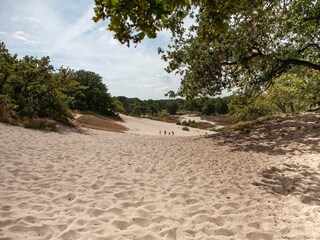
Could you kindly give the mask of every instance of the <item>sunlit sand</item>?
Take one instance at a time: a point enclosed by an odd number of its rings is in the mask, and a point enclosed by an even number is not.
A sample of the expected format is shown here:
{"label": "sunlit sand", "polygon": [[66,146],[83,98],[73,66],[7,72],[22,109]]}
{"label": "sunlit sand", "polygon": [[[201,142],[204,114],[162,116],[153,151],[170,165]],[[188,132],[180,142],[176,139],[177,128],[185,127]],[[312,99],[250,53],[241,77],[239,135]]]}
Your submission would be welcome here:
{"label": "sunlit sand", "polygon": [[[315,143],[318,139],[312,139],[314,149],[302,149],[303,145],[293,151],[289,142],[286,147],[287,151],[280,152],[269,150],[267,145],[262,149],[254,148],[248,150],[243,142],[228,142],[215,135],[207,136],[179,137],[179,130],[162,125],[148,135],[140,129],[126,133],[118,133],[86,129],[79,132],[73,131],[65,131],[58,133],[38,131],[11,126],[0,123],[0,239],[149,239],[311,239],[319,239],[320,220],[319,173],[320,156]],[[175,131],[176,137],[159,135],[159,129]],[[128,127],[138,123],[124,123]]]}

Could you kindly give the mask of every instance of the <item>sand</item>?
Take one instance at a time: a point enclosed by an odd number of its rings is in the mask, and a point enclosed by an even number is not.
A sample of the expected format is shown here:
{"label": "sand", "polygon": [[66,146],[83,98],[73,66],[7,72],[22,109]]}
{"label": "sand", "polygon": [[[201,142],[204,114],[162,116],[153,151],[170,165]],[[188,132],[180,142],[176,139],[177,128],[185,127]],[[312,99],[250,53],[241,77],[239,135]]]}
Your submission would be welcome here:
{"label": "sand", "polygon": [[172,136],[172,132],[174,132],[174,136],[194,136],[209,135],[216,134],[216,132],[200,129],[196,128],[188,127],[188,131],[182,130],[183,126],[165,122],[157,121],[145,118],[139,118],[120,114],[120,116],[123,121],[118,123],[129,129],[128,130],[127,133],[133,134],[144,135],[156,136],[160,135],[164,136],[164,131],[166,131],[166,136]]}
{"label": "sand", "polygon": [[206,120],[201,118],[200,116],[196,115],[181,115],[180,117],[180,121],[195,121],[197,123],[205,123],[211,125],[215,129],[221,129],[225,127],[221,125],[220,125],[215,122]]}
{"label": "sand", "polygon": [[[0,124],[0,239],[79,239],[83,240],[92,239],[220,239],[261,239],[265,240],[278,239],[320,239],[320,153],[316,144],[313,149],[290,149],[287,143],[285,152],[259,151],[253,148],[249,150],[225,141],[218,136],[170,137],[107,132],[98,130],[66,131],[60,133],[44,132]],[[313,138],[313,142],[319,143],[319,138]]]}

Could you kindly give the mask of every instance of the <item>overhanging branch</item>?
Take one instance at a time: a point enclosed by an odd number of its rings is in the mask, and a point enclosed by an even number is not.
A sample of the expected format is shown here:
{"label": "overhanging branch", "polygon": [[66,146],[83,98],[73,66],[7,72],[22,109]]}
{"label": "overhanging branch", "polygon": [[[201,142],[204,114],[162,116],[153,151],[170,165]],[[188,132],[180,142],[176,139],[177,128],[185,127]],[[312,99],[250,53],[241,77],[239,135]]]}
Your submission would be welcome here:
{"label": "overhanging branch", "polygon": [[298,59],[294,59],[290,58],[286,60],[284,60],[284,64],[285,63],[289,65],[296,65],[308,67],[308,68],[313,69],[319,71],[320,71],[320,65],[307,61]]}

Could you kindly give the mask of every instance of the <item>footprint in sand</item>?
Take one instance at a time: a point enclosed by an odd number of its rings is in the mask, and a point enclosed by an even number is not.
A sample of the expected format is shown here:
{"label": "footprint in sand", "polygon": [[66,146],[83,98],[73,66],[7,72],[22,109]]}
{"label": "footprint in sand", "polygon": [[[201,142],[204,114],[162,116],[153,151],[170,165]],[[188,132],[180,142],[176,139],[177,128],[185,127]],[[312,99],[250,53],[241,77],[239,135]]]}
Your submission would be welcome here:
{"label": "footprint in sand", "polygon": [[116,220],[112,222],[112,226],[113,225],[117,228],[121,230],[123,230],[127,229],[130,224],[129,223],[125,221]]}
{"label": "footprint in sand", "polygon": [[233,231],[225,228],[221,228],[216,230],[213,232],[217,235],[228,236],[226,237],[234,236],[235,234]]}
{"label": "footprint in sand", "polygon": [[104,187],[105,182],[100,180],[97,181],[89,187],[93,188],[91,189],[97,190],[101,188],[103,185]]}
{"label": "footprint in sand", "polygon": [[146,218],[139,217],[135,217],[134,219],[133,217],[131,224],[134,224],[144,228],[149,226],[151,222],[150,219]]}
{"label": "footprint in sand", "polygon": [[253,240],[272,240],[273,238],[273,234],[266,233],[260,232],[251,232],[246,235],[248,239]]}

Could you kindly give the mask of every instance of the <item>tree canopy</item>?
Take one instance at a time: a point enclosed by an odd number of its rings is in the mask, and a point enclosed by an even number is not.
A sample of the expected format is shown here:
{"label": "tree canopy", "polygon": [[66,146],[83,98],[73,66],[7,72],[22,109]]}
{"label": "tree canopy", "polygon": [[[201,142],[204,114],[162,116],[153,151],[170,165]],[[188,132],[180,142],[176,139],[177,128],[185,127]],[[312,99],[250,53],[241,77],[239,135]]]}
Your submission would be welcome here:
{"label": "tree canopy", "polygon": [[79,110],[88,110],[100,113],[106,115],[115,115],[115,107],[112,100],[111,96],[108,92],[108,88],[102,81],[102,77],[99,75],[93,72],[83,70],[79,70],[74,73],[75,80],[83,87],[77,90],[73,95],[74,99],[72,107]]}
{"label": "tree canopy", "polygon": [[137,98],[129,98],[122,96],[114,97],[113,102],[118,102],[118,105],[120,105],[119,109],[122,109],[121,113],[137,116],[146,115],[146,114],[155,116],[160,115],[169,114],[173,115],[178,114],[184,114],[192,112],[195,113],[200,113],[204,115],[209,115],[228,114],[228,104],[231,97],[217,98],[197,98],[188,100],[182,99],[155,100],[141,100]]}
{"label": "tree canopy", "polygon": [[[124,0],[95,0],[95,21],[110,19],[107,29],[114,32],[114,37],[124,44],[137,43],[141,42],[145,36],[155,39],[157,32],[168,28],[172,33],[172,43],[167,50],[159,49],[163,59],[168,62],[167,71],[182,75],[181,88],[176,93],[172,92],[168,95],[173,96],[177,95],[192,97],[220,94],[223,89],[251,89],[263,91],[272,85],[274,80],[294,68],[302,68],[312,71],[320,72],[320,0],[241,0],[237,1],[229,0],[222,1],[218,0],[138,0],[134,1]],[[187,30],[184,23],[187,19],[192,24]]]}
{"label": "tree canopy", "polygon": [[67,68],[54,69],[50,62],[49,57],[43,57],[39,59],[30,56],[26,56],[19,60],[16,55],[11,55],[6,48],[4,43],[0,43],[0,67],[1,71],[0,76],[0,109],[3,117],[5,112],[12,117],[20,119],[26,117],[30,118],[39,117],[50,117],[54,119],[66,119],[71,117],[68,104],[70,98],[67,94],[67,92],[80,86],[72,77],[72,71]]}
{"label": "tree canopy", "polygon": [[20,59],[15,55],[10,54],[3,42],[0,42],[0,121],[16,124],[31,125],[42,128],[39,124],[47,124],[51,125],[50,121],[44,121],[46,118],[67,123],[72,117],[70,109],[89,110],[97,112],[106,115],[115,115],[115,108],[111,96],[108,92],[108,88],[102,82],[102,77],[95,73],[82,70],[75,72],[68,68],[63,68],[55,69],[50,63],[50,57],[35,58],[31,56],[26,56]]}

